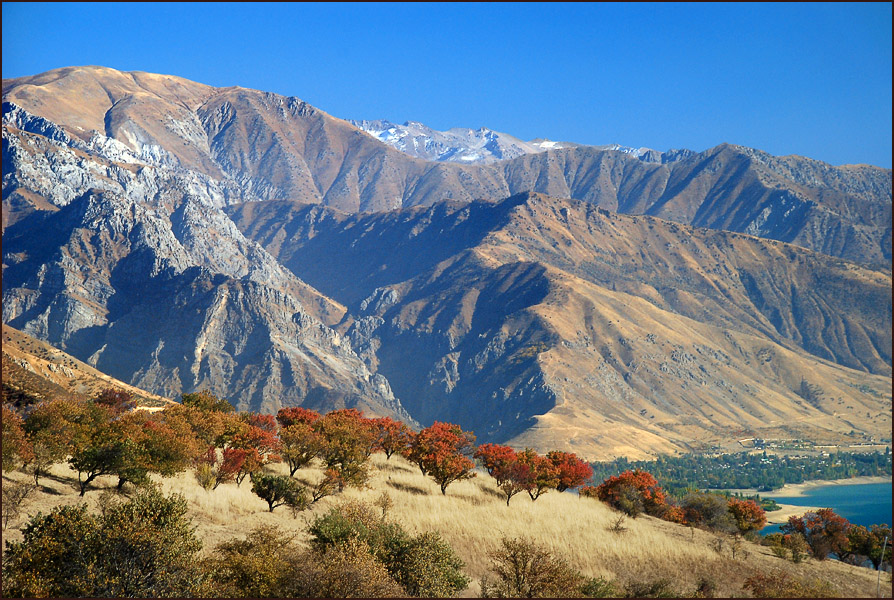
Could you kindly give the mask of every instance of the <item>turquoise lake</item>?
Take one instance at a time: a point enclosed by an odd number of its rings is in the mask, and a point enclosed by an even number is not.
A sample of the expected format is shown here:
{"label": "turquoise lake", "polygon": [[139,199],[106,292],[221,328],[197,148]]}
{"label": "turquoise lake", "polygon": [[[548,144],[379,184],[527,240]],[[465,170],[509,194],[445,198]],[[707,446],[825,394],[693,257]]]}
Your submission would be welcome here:
{"label": "turquoise lake", "polygon": [[[822,486],[805,491],[804,495],[791,497],[774,496],[773,499],[782,504],[801,506],[809,506],[832,509],[852,523],[868,527],[873,524],[892,524],[892,482],[881,483],[846,485],[832,485]],[[760,532],[764,534],[779,530],[780,525],[770,525]]]}

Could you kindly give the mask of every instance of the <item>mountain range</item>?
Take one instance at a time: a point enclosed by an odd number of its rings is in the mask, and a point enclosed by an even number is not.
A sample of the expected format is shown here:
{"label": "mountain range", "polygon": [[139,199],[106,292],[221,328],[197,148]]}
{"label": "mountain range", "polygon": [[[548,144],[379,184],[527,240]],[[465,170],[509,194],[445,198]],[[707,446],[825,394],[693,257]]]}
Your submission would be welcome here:
{"label": "mountain range", "polygon": [[444,419],[475,431],[480,440],[570,450],[592,458],[639,457],[728,445],[743,437],[801,438],[836,442],[891,435],[891,170],[864,165],[839,166],[727,144],[699,152],[528,142],[485,129],[436,132],[418,123],[348,122],[295,98],[237,87],[215,88],[176,77],[95,67],[71,67],[3,82],[3,322],[127,383],[168,398],[206,387],[241,408],[271,412],[296,404],[323,410],[348,406],[422,425]]}

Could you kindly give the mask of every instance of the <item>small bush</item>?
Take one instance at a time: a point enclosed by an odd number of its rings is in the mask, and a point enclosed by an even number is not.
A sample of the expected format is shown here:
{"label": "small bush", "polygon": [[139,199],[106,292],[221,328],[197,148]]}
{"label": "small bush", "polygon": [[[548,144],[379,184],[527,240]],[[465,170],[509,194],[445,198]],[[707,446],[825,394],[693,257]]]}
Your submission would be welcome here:
{"label": "small bush", "polygon": [[790,551],[792,562],[799,563],[806,559],[810,548],[806,540],[802,535],[796,533],[794,534],[786,535],[784,538],[784,546]]}
{"label": "small bush", "polygon": [[502,548],[488,554],[492,561],[491,571],[497,576],[493,582],[488,577],[481,580],[481,593],[484,598],[547,597],[571,597],[579,594],[584,582],[583,576],[572,568],[563,560],[554,556],[547,550],[527,540],[504,538],[501,543]]}
{"label": "small bush", "polygon": [[407,597],[407,593],[390,575],[385,566],[370,554],[366,545],[353,539],[346,544],[330,547],[324,550],[307,552],[299,562],[300,566],[292,574],[292,579],[289,585],[287,597],[302,598],[396,598]]}
{"label": "small bush", "polygon": [[693,597],[698,598],[714,598],[717,591],[717,584],[713,579],[706,577],[701,577],[698,582]]}
{"label": "small bush", "polygon": [[215,597],[235,597],[256,598],[283,597],[289,595],[289,584],[291,573],[300,567],[299,552],[292,542],[295,536],[282,534],[277,528],[268,526],[254,529],[244,540],[232,540],[217,545],[214,554],[204,563],[213,583],[208,595]]}
{"label": "small bush", "polygon": [[285,505],[295,510],[302,510],[308,506],[307,492],[294,480],[289,476],[261,474],[254,477],[252,484],[252,491],[268,503],[269,511],[273,512],[276,507]]}
{"label": "small bush", "polygon": [[427,532],[411,537],[400,524],[388,522],[368,505],[360,502],[346,502],[314,520],[309,529],[314,547],[321,552],[327,552],[332,548],[349,546],[358,544],[385,567],[392,578],[403,587],[407,593],[419,597],[443,597],[452,596],[466,587],[469,581],[462,571],[464,565],[449,545],[435,532]]}
{"label": "small bush", "polygon": [[683,596],[673,588],[672,581],[667,578],[660,578],[651,581],[641,582],[630,582],[625,587],[625,596],[628,598],[677,598]]}
{"label": "small bush", "polygon": [[761,573],[745,580],[744,589],[750,591],[754,597],[761,598],[831,598],[839,595],[833,586],[825,582],[801,579],[781,571],[770,573]]}
{"label": "small bush", "polygon": [[622,514],[613,520],[608,529],[613,533],[619,534],[623,533],[627,531],[625,524],[626,519],[626,515]]}
{"label": "small bush", "polygon": [[582,596],[590,598],[613,598],[620,597],[621,592],[612,581],[600,577],[587,580],[580,588]]}
{"label": "small bush", "polygon": [[29,495],[35,490],[37,486],[30,482],[4,482],[2,489],[2,518],[3,528],[6,528],[11,520],[18,518],[20,514],[22,506]]}
{"label": "small bush", "polygon": [[395,558],[386,566],[396,581],[402,585],[407,593],[415,597],[437,598],[451,597],[468,586],[469,580],[462,571],[465,565],[456,555],[452,548],[435,532],[427,532],[414,537],[403,547]]}

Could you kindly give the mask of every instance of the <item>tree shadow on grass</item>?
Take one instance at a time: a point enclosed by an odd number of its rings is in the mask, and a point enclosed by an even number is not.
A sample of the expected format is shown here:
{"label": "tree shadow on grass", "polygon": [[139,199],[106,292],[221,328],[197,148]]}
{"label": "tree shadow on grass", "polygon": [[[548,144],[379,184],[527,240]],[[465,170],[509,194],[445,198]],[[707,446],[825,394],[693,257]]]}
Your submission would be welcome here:
{"label": "tree shadow on grass", "polygon": [[395,489],[412,494],[417,495],[428,495],[429,491],[425,489],[418,487],[406,484],[391,481],[387,481],[387,485]]}

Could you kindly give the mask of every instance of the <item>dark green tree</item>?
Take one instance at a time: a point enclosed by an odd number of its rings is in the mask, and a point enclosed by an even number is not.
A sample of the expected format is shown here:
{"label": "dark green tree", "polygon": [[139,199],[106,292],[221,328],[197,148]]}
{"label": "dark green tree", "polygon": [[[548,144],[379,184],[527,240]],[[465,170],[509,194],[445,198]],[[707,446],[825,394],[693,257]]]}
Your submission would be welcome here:
{"label": "dark green tree", "polygon": [[279,475],[265,474],[255,475],[252,484],[252,492],[267,502],[271,513],[277,507],[285,505],[297,510],[302,510],[307,507],[308,503],[307,495],[303,487],[291,477]]}

